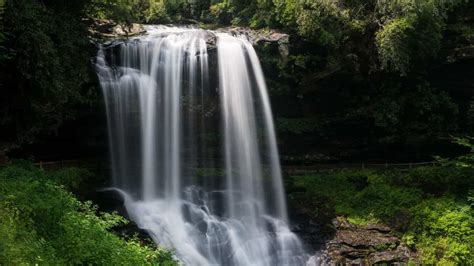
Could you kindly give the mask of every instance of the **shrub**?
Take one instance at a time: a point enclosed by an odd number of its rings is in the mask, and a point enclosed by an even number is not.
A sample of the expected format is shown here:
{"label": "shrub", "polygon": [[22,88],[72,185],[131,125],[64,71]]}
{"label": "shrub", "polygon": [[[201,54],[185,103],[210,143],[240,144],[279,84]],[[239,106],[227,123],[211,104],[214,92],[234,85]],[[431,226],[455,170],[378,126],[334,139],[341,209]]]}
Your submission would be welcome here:
{"label": "shrub", "polygon": [[10,204],[0,201],[0,240],[0,262],[9,265],[13,265],[38,264],[43,263],[45,264],[54,262],[55,255],[54,250],[43,239],[38,237],[35,231],[31,229],[31,220],[26,220],[20,219],[20,211]]}
{"label": "shrub", "polygon": [[449,264],[466,265],[474,261],[474,218],[472,208],[466,203],[457,201],[451,197],[443,197],[441,198],[435,198],[424,201],[412,209],[414,217],[409,235],[414,237],[417,248],[421,251],[423,262],[427,264]]}
{"label": "shrub", "polygon": [[401,175],[400,178],[399,183],[404,186],[410,186],[418,188],[429,194],[440,195],[448,193],[463,195],[467,193],[469,188],[474,186],[474,173],[472,169],[467,168],[463,169],[452,167],[420,167],[414,169],[405,175]]}
{"label": "shrub", "polygon": [[405,210],[418,203],[421,199],[422,192],[418,188],[399,187],[388,183],[388,174],[382,172],[370,171],[338,171],[331,173],[326,173],[298,178],[296,182],[298,187],[304,187],[307,191],[306,197],[316,194],[325,198],[334,209],[336,215],[341,215],[346,216],[351,220],[358,224],[364,224],[382,221],[390,222],[397,213]]}
{"label": "shrub", "polygon": [[[88,173],[78,169],[66,169],[52,174],[35,168],[31,165],[10,165],[0,170],[0,235],[2,240],[0,244],[0,262],[8,265],[13,264],[80,264],[143,265],[174,264],[171,254],[163,249],[144,246],[136,239],[125,240],[109,231],[115,226],[125,224],[126,220],[117,214],[103,213],[98,212],[98,208],[90,202],[80,202],[69,192],[54,181],[61,180],[68,184],[74,184],[73,179],[78,173]],[[61,173],[66,174],[66,179],[60,179]]]}
{"label": "shrub", "polygon": [[472,168],[456,168],[450,165],[446,166],[421,167],[412,169],[407,172],[398,170],[382,171],[376,171],[344,170],[320,173],[301,177],[294,177],[293,181],[294,191],[304,191],[304,193],[293,193],[291,198],[299,200],[316,220],[327,219],[327,214],[335,216],[346,216],[351,223],[361,225],[378,222],[388,223],[403,236],[403,241],[410,247],[420,251],[422,263],[430,265],[434,264],[449,265],[467,265],[474,260],[474,213],[472,208],[474,200],[472,188],[473,181]]}
{"label": "shrub", "polygon": [[410,19],[408,18],[400,18],[392,21],[383,27],[376,35],[376,43],[378,48],[380,60],[382,65],[382,68],[395,70],[405,74],[410,63],[410,57],[408,43],[409,34],[415,30]]}

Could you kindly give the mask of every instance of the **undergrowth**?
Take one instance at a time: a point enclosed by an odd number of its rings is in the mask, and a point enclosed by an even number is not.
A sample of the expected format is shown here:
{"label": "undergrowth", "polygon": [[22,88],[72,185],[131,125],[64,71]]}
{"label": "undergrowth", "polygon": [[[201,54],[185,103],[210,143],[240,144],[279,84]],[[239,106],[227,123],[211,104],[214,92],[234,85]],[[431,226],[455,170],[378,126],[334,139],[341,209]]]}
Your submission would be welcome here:
{"label": "undergrowth", "polygon": [[136,237],[123,238],[110,231],[113,227],[127,223],[124,218],[114,213],[101,213],[92,202],[82,202],[76,199],[67,189],[76,187],[84,176],[91,175],[85,170],[75,168],[65,169],[53,172],[47,172],[36,168],[30,163],[21,163],[0,168],[0,265],[22,265],[26,264],[49,265],[174,265],[175,262],[171,253],[161,248],[152,247],[141,243]]}
{"label": "undergrowth", "polygon": [[290,199],[310,213],[315,220],[326,215],[339,216],[345,216],[351,223],[361,225],[377,223],[384,223],[390,225],[402,238],[408,246],[419,251],[423,264],[452,264],[465,265],[474,261],[474,232],[473,191],[468,191],[474,187],[474,171],[470,168],[458,168],[450,166],[436,166],[434,167],[422,167],[406,171],[397,170],[385,171],[373,171],[369,170],[359,171],[343,170],[293,177],[290,187]]}

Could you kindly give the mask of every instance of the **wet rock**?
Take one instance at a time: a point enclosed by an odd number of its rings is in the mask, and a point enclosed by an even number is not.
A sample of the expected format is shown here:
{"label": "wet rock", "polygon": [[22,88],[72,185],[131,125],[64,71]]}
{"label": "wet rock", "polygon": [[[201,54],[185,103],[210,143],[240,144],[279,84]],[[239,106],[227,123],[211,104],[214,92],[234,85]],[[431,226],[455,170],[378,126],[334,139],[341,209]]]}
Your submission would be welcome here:
{"label": "wet rock", "polygon": [[304,214],[298,213],[293,213],[294,211],[290,211],[291,219],[291,231],[297,234],[301,239],[308,247],[309,250],[321,250],[325,247],[327,242],[332,237],[334,232],[333,229],[323,223],[317,223],[313,221],[310,217]]}
{"label": "wet rock", "polygon": [[408,248],[406,245],[401,242],[399,238],[391,234],[391,228],[385,225],[379,224],[373,224],[365,226],[359,226],[351,224],[344,218],[339,217],[333,220],[333,222],[336,232],[333,238],[327,242],[325,251],[332,264],[341,265],[372,265],[378,263],[389,263],[392,265],[397,265],[406,263],[410,260],[416,259],[416,253]]}
{"label": "wet rock", "polygon": [[242,27],[227,27],[225,28],[220,28],[215,31],[219,32],[223,32],[228,33],[234,36],[245,36],[251,43],[255,45],[265,43],[289,44],[289,35],[284,33],[279,32],[275,30],[265,29],[253,29]]}
{"label": "wet rock", "polygon": [[408,247],[401,245],[400,245],[394,250],[389,250],[371,253],[369,256],[368,260],[372,263],[397,263],[406,262],[408,257],[409,259],[412,253]]}
{"label": "wet rock", "polygon": [[317,266],[330,265],[330,260],[327,255],[327,254],[320,252],[316,252],[316,254],[312,255],[308,260],[306,263],[306,266]]}
{"label": "wet rock", "polygon": [[112,34],[116,36],[136,36],[145,33],[145,32],[142,25],[134,23],[135,24],[127,25],[119,25],[115,26],[112,30]]}
{"label": "wet rock", "polygon": [[[205,31],[204,34],[206,34],[205,39],[209,50],[214,50],[216,47],[217,39],[216,32],[227,33],[234,36],[246,38],[253,45],[273,44],[278,45],[278,49],[283,59],[286,59],[289,55],[289,35],[275,30],[267,29],[253,29],[242,27],[225,27],[210,31]],[[106,45],[113,45],[116,43],[120,43],[120,40],[127,39],[131,37],[148,34],[144,25],[135,23],[130,25],[125,25],[116,23],[110,20],[94,20],[91,24],[90,31],[96,43],[104,43],[104,39],[109,41]],[[195,28],[195,26],[181,26],[184,27]]]}
{"label": "wet rock", "polygon": [[332,220],[332,222],[333,226],[337,229],[351,229],[355,228],[355,226],[348,222],[346,219],[338,217],[338,218]]}
{"label": "wet rock", "polygon": [[364,229],[353,229],[349,230],[341,230],[337,232],[334,244],[335,243],[338,244],[342,243],[354,247],[367,249],[372,247],[378,249],[379,247],[392,246],[397,246],[400,242],[397,237],[392,237],[382,233]]}
{"label": "wet rock", "polygon": [[111,212],[115,211],[116,212],[120,215],[128,218],[128,214],[124,205],[124,200],[122,196],[118,191],[111,189],[104,189],[106,190],[101,190],[97,191],[95,195],[92,195],[93,199],[93,201],[97,203],[101,207],[101,211],[107,212]]}
{"label": "wet rock", "polygon": [[387,226],[380,224],[370,224],[365,228],[369,230],[374,230],[383,233],[389,233],[391,230],[391,228]]}
{"label": "wet rock", "polygon": [[242,27],[228,27],[215,30],[221,32],[225,32],[230,34],[234,36],[243,36],[250,42],[254,45],[274,44],[278,45],[278,49],[281,57],[286,60],[290,53],[289,48],[289,44],[290,36],[285,33],[270,29],[253,29]]}
{"label": "wet rock", "polygon": [[135,23],[129,25],[119,24],[111,20],[94,20],[89,30],[93,36],[99,36],[102,38],[111,38],[109,39],[126,38],[140,35],[147,33],[144,29],[143,25]]}
{"label": "wet rock", "polygon": [[131,221],[130,220],[127,224],[116,227],[112,229],[115,232],[120,235],[127,237],[135,237],[145,244],[150,244],[150,245],[154,243],[148,231],[144,229],[139,227],[135,222]]}
{"label": "wet rock", "polygon": [[[130,219],[124,205],[124,200],[121,194],[117,190],[109,189],[97,191],[96,195],[91,199],[100,206],[100,211],[105,212],[115,212],[120,215],[126,218],[126,219]],[[116,233],[128,237],[137,237],[142,243],[151,244],[153,243],[147,230],[139,227],[134,221],[128,220],[127,224],[122,224],[111,229]]]}

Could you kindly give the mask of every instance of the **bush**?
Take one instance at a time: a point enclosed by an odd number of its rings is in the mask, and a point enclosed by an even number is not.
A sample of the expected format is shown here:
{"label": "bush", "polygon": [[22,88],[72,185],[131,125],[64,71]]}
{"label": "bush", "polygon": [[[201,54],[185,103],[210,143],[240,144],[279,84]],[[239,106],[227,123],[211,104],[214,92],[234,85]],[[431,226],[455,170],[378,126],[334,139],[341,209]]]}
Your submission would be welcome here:
{"label": "bush", "polygon": [[293,192],[290,198],[297,201],[299,205],[303,205],[316,220],[327,219],[326,215],[345,216],[353,224],[363,225],[371,223],[382,222],[390,224],[400,234],[407,245],[420,251],[423,264],[466,265],[474,260],[474,213],[472,207],[474,200],[472,188],[474,180],[471,168],[459,168],[448,166],[418,167],[407,172],[398,170],[382,171],[375,171],[345,170],[321,173],[300,177],[293,177]]}
{"label": "bush", "polygon": [[411,236],[415,239],[416,247],[421,251],[423,263],[428,264],[448,264],[467,265],[474,261],[474,214],[472,208],[466,203],[457,201],[451,197],[441,197],[427,200],[412,208],[414,217],[410,231],[407,235]]}
{"label": "bush", "polygon": [[468,189],[474,187],[474,173],[472,169],[467,168],[463,169],[452,167],[420,167],[414,169],[407,174],[400,177],[399,184],[405,186],[410,186],[418,188],[422,190],[427,194],[440,195],[452,193],[452,194],[465,195],[468,191]]}
{"label": "bush", "polygon": [[69,179],[63,181],[72,185],[71,180],[76,174],[82,172],[77,169],[66,169],[52,174],[35,168],[31,165],[11,165],[0,170],[0,236],[2,240],[0,244],[0,262],[7,264],[82,264],[141,265],[174,264],[171,254],[160,248],[153,248],[143,245],[136,239],[130,239],[126,240],[110,232],[113,227],[125,224],[127,220],[116,214],[100,213],[95,205],[90,202],[81,202],[54,181],[59,180],[61,173],[69,173]]}
{"label": "bush", "polygon": [[392,21],[383,27],[376,35],[376,42],[378,49],[382,68],[387,69],[392,69],[400,72],[405,75],[410,62],[410,50],[408,46],[408,37],[415,29],[409,18],[400,18]]}
{"label": "bush", "polygon": [[13,265],[35,264],[51,262],[54,262],[55,254],[53,249],[43,239],[39,238],[34,230],[31,230],[31,220],[21,220],[19,210],[10,204],[0,201],[0,239],[3,239],[0,242],[0,262]]}
{"label": "bush", "polygon": [[356,222],[358,224],[364,224],[378,222],[389,222],[394,218],[397,213],[402,212],[421,201],[422,192],[416,188],[400,187],[387,183],[388,173],[372,171],[336,171],[338,172],[324,173],[303,177],[299,177],[296,181],[296,185],[307,190],[305,197],[310,197],[315,194],[319,195],[329,202],[332,206],[336,215],[340,215],[347,216],[349,220]]}

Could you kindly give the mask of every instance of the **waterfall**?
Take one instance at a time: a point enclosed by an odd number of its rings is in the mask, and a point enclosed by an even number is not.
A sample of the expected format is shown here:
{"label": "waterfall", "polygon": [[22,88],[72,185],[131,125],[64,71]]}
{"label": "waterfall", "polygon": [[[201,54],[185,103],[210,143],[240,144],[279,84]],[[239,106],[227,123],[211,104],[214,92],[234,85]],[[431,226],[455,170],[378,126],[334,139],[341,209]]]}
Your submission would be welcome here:
{"label": "waterfall", "polygon": [[[252,46],[245,38],[196,29],[155,26],[147,26],[148,34],[132,40],[101,47],[97,55],[96,67],[104,95],[107,118],[112,169],[113,185],[125,198],[125,206],[130,217],[139,227],[146,230],[156,243],[173,249],[178,259],[186,265],[305,265],[308,258],[298,237],[290,231],[271,108],[262,70],[257,56]],[[216,47],[208,47],[211,38],[217,38]]]}

